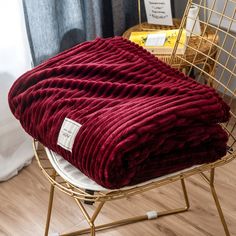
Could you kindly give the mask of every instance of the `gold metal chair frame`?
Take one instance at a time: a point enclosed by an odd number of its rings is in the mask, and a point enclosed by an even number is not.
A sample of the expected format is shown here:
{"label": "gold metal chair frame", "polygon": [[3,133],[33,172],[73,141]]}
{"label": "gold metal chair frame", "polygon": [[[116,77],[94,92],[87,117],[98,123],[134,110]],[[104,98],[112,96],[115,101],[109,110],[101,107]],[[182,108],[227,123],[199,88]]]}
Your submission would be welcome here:
{"label": "gold metal chair frame", "polygon": [[[199,173],[203,179],[209,184],[219,215],[225,231],[226,235],[230,235],[219,201],[214,185],[215,168],[226,164],[233,160],[236,156],[236,153],[230,154],[219,160],[213,163],[201,165],[201,166],[188,170],[176,175],[137,187],[131,187],[125,190],[119,190],[104,192],[96,192],[95,194],[91,194],[85,189],[81,189],[75,186],[58,175],[48,159],[46,158],[46,154],[43,149],[37,150],[37,140],[33,140],[33,147],[36,159],[40,168],[51,184],[46,225],[45,232],[45,236],[48,235],[51,216],[55,187],[73,198],[79,207],[90,227],[88,228],[60,235],[62,236],[73,236],[85,234],[91,232],[91,236],[95,236],[95,232],[102,230],[146,220],[149,220],[148,214],[132,217],[101,225],[95,226],[95,221],[101,210],[106,202],[125,198],[151,190],[177,181],[181,181],[184,200],[184,206],[179,208],[158,212],[158,216],[150,219],[155,219],[160,217],[183,212],[188,211],[190,207],[190,204],[186,188],[185,181],[186,178]],[[83,204],[84,201],[98,204],[96,207],[92,216],[90,216]],[[210,171],[209,177],[205,172],[207,172]]]}
{"label": "gold metal chair frame", "polygon": [[[34,139],[33,146],[38,164],[43,173],[49,181],[51,185],[48,208],[47,218],[45,232],[45,236],[48,235],[52,209],[55,187],[73,198],[79,207],[89,225],[88,228],[60,235],[63,236],[71,236],[80,235],[91,232],[91,236],[95,236],[95,233],[100,230],[111,228],[150,219],[158,218],[164,216],[188,211],[190,204],[185,184],[185,179],[191,176],[198,174],[208,183],[226,236],[231,236],[218,199],[214,184],[215,169],[230,162],[236,158],[236,113],[231,109],[231,117],[228,123],[222,124],[229,136],[227,155],[220,159],[212,163],[204,164],[189,170],[184,170],[180,173],[139,186],[131,186],[128,188],[111,191],[103,191],[91,193],[85,189],[78,188],[61,177],[55,170],[46,156],[45,152],[42,148],[37,149],[37,141]],[[236,80],[235,65],[230,69],[230,60],[236,60],[236,57],[233,52],[236,42],[236,37],[231,33],[232,27],[236,21],[235,18],[236,9],[235,8],[236,2],[232,0],[225,1],[223,9],[219,12],[215,7],[217,0],[213,0],[211,6],[206,6],[203,0],[189,0],[180,27],[180,35],[185,26],[189,9],[192,3],[198,7],[200,11],[204,11],[208,15],[200,22],[203,26],[201,36],[197,36],[199,41],[197,48],[190,48],[196,52],[190,62],[184,57],[175,53],[179,43],[180,36],[178,38],[171,59],[172,63],[177,57],[179,62],[176,67],[181,68],[182,64],[188,64],[188,69],[186,73],[194,72],[196,80],[205,84],[208,84],[218,90],[222,97],[232,109],[236,99],[236,83],[232,82]],[[182,188],[184,200],[184,206],[179,208],[158,212],[153,216],[152,212],[144,215],[129,218],[101,225],[95,225],[95,221],[105,203],[109,201],[117,200],[138,194],[172,183],[180,180]],[[212,45],[206,53],[199,50],[206,40],[205,35],[208,27],[214,28],[215,32],[214,38],[218,37],[219,32],[223,38],[217,45],[212,40]],[[93,203],[96,208],[91,217],[83,204],[84,201]],[[225,16],[228,4],[234,5],[233,16]],[[217,15],[219,22],[214,25],[211,22],[211,17],[213,13]],[[221,28],[222,19],[227,19],[229,24],[226,30]],[[200,65],[196,64],[199,54],[205,57],[205,61]],[[229,50],[225,50],[226,40],[232,40],[232,48]],[[217,47],[217,54],[213,59],[211,56],[211,49]],[[208,67],[209,62],[213,64],[214,70],[209,72]],[[226,60],[221,60],[221,53],[227,54]],[[191,47],[187,41],[186,46],[187,48]],[[191,31],[191,36],[195,36]]]}

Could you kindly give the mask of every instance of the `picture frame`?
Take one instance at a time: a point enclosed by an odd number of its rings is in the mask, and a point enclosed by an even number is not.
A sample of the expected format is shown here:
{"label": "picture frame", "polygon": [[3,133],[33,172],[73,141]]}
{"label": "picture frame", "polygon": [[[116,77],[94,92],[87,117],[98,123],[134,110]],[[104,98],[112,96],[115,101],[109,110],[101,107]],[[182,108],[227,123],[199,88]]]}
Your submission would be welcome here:
{"label": "picture frame", "polygon": [[[146,31],[144,30],[151,31],[156,31],[155,26],[158,24],[153,24],[147,23],[143,24],[142,19],[142,7],[141,0],[137,0],[138,10],[138,17],[139,27],[141,31]],[[175,14],[173,13],[175,13],[175,9],[174,0],[171,0],[171,6],[172,18],[174,19]],[[150,28],[149,26],[150,24]]]}

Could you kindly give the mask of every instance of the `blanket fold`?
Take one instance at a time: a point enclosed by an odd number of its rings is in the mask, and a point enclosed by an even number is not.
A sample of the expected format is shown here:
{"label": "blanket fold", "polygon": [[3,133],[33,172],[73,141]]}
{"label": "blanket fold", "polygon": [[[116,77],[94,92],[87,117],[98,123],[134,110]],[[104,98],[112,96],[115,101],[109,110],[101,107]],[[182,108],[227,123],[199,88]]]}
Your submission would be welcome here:
{"label": "blanket fold", "polygon": [[171,173],[195,165],[215,161],[226,154],[227,134],[218,123],[225,122],[229,119],[229,109],[213,88],[199,84],[179,71],[172,68],[135,44],[120,37],[106,39],[96,38],[96,40],[80,44],[50,59],[21,76],[14,84],[9,93],[9,104],[13,113],[28,133],[49,148],[61,155],[85,174],[104,187],[112,189],[139,183],[162,175]]}

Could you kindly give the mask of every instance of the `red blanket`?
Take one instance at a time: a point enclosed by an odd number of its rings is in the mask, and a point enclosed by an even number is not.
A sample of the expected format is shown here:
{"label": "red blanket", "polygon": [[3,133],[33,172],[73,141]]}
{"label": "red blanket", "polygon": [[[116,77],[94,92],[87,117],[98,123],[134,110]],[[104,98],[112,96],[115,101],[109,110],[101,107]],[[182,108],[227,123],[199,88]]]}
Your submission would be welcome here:
{"label": "red blanket", "polygon": [[229,117],[229,108],[211,87],[199,84],[190,78],[160,61],[140,47],[120,37],[110,39],[99,39],[81,44],[50,59],[39,66],[21,76],[14,84],[9,93],[9,102],[12,112],[21,123],[26,132],[63,157],[99,184],[108,188],[119,188],[126,185],[134,184],[198,164],[214,161],[226,154],[227,135],[217,123],[227,121]]}

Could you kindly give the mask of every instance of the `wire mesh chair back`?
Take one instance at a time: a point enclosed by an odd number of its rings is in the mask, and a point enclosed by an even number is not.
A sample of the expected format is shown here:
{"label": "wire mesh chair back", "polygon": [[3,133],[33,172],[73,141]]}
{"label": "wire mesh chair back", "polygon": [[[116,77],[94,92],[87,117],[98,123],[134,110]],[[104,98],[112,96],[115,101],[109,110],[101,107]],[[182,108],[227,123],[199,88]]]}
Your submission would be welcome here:
{"label": "wire mesh chair back", "polygon": [[[230,121],[222,125],[229,135],[228,148],[228,154],[235,154],[236,144],[236,73],[235,69],[236,65],[236,0],[210,0],[206,5],[206,1],[202,0],[189,0],[187,4],[181,24],[179,35],[171,59],[172,64],[179,69],[183,68],[183,65],[187,65],[187,69],[183,72],[188,75],[192,75],[198,82],[210,85],[216,89],[223,99],[231,108],[231,116]],[[194,51],[194,57],[190,60],[185,56],[176,54],[176,51],[180,43],[179,41],[181,33],[185,28],[188,35],[190,35],[185,44],[186,50],[190,50]],[[194,47],[189,44],[189,38],[195,38],[196,46]],[[197,34],[195,28],[200,21],[201,35]],[[191,8],[197,9],[197,14],[193,16],[190,15]],[[192,27],[186,29],[186,24],[189,19],[192,23]],[[209,38],[207,35],[209,31],[213,32],[213,38]],[[177,58],[178,65],[174,65]],[[199,64],[199,58],[204,58],[204,60],[201,59]]]}

